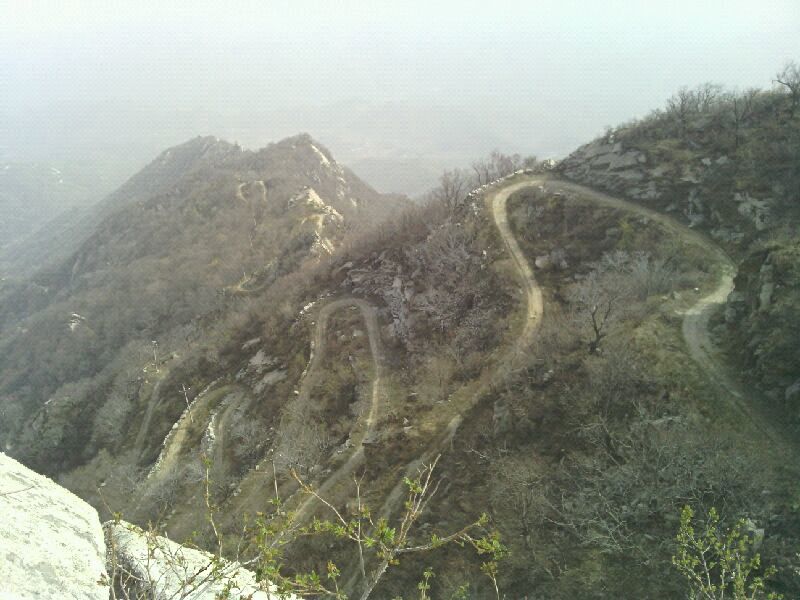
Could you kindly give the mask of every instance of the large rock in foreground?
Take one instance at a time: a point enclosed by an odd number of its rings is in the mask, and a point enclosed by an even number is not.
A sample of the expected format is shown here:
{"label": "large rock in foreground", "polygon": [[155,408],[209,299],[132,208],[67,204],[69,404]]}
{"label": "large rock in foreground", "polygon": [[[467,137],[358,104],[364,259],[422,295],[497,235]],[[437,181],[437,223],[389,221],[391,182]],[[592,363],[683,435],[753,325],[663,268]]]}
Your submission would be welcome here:
{"label": "large rock in foreground", "polygon": [[215,600],[222,597],[238,600],[279,600],[297,600],[295,596],[282,596],[264,591],[256,581],[254,574],[237,563],[217,559],[211,554],[199,550],[188,548],[123,521],[117,522],[110,521],[104,524],[108,553],[108,564],[120,586],[133,597],[145,597],[160,600],[179,598],[186,600]]}
{"label": "large rock in foreground", "polygon": [[0,453],[0,600],[14,600],[50,598],[84,600],[88,599],[107,600],[109,596],[105,566],[105,549],[102,529],[97,512],[85,502],[49,479],[32,471],[4,454]]}

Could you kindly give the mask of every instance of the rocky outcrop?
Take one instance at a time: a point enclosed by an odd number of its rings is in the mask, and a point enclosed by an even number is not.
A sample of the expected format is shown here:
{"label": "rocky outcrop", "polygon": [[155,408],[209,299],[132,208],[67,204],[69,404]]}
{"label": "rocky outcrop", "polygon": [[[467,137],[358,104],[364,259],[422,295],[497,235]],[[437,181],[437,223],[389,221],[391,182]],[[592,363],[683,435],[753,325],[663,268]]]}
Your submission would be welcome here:
{"label": "rocky outcrop", "polygon": [[731,349],[741,356],[746,367],[745,374],[759,382],[764,391],[784,408],[793,419],[800,420],[800,396],[798,382],[797,358],[800,354],[800,325],[796,317],[800,309],[800,270],[797,265],[800,254],[800,241],[786,246],[776,245],[765,250],[754,252],[741,262],[735,281],[735,289],[728,297],[724,314],[724,321],[731,339]]}
{"label": "rocky outcrop", "polygon": [[141,595],[158,600],[177,598],[188,600],[214,600],[223,597],[233,600],[297,600],[294,595],[278,596],[273,585],[270,592],[262,590],[253,573],[237,563],[219,559],[209,553],[185,547],[168,539],[143,530],[129,523],[121,521],[104,523],[108,553],[109,569],[121,587],[136,597]]}
{"label": "rocky outcrop", "polygon": [[[278,600],[274,585],[267,592],[252,572],[237,563],[217,558],[209,553],[186,547],[122,521],[101,525],[96,510],[62,487],[0,452],[0,600],[15,600],[54,598],[69,600],[107,600],[110,594],[109,583],[114,581],[118,590],[123,589],[132,598],[146,597],[156,599],[213,600],[223,597],[233,600]],[[295,595],[279,596],[283,600],[296,600]]]}
{"label": "rocky outcrop", "polygon": [[4,454],[0,453],[0,580],[0,598],[17,600],[38,598],[81,599],[108,600],[109,594],[105,564],[105,549],[102,530],[97,512],[85,502],[49,479],[32,471]]}
{"label": "rocky outcrop", "polygon": [[713,158],[688,150],[683,154],[661,159],[649,157],[646,150],[617,141],[611,136],[593,141],[579,148],[559,164],[559,169],[565,177],[593,187],[606,190],[675,214],[685,220],[692,227],[707,228],[714,237],[724,242],[738,243],[747,235],[767,230],[772,224],[773,198],[758,198],[745,191],[719,195],[717,182],[721,178],[730,178],[730,159],[724,155]]}
{"label": "rocky outcrop", "polygon": [[598,139],[579,148],[561,163],[560,167],[566,177],[607,189],[636,199],[645,200],[658,198],[660,194],[654,178],[659,175],[647,169],[647,156],[638,150],[624,148],[621,142],[614,142],[604,139]]}

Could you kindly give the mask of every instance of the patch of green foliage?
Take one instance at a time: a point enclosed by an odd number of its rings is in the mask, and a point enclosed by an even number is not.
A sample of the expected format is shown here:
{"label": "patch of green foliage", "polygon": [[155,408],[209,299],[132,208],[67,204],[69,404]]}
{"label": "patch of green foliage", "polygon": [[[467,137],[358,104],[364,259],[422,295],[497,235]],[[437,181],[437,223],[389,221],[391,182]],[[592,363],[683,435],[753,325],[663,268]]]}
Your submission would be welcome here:
{"label": "patch of green foliage", "polygon": [[778,600],[784,596],[767,590],[767,580],[776,574],[777,570],[771,566],[762,569],[760,555],[755,551],[753,538],[745,532],[746,520],[739,520],[730,528],[722,530],[720,518],[715,508],[710,509],[704,522],[696,523],[694,511],[687,505],[682,510],[679,529],[676,539],[679,548],[671,561],[688,583],[690,600],[721,600],[725,598],[736,600],[752,600],[757,599]]}

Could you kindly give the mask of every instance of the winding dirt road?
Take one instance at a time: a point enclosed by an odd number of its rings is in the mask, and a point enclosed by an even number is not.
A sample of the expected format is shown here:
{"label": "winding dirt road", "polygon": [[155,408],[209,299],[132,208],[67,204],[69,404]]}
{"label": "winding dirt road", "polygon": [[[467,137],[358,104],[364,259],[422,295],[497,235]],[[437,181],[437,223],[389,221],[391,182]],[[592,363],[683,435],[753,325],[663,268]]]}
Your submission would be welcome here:
{"label": "winding dirt road", "polygon": [[[363,441],[374,432],[384,397],[384,360],[376,308],[365,300],[356,298],[342,298],[324,304],[317,315],[312,346],[312,355],[301,382],[297,402],[308,401],[311,392],[324,373],[321,367],[328,351],[323,342],[330,318],[337,311],[352,307],[360,311],[365,324],[374,368],[371,389],[370,408],[365,418],[354,426],[350,437],[353,447],[351,454],[318,488],[318,492],[327,496],[334,487],[348,479],[364,461]],[[272,472],[269,459],[265,459],[243,479],[240,485],[241,492],[230,510],[235,513],[251,513],[263,510],[265,484],[264,477],[270,477],[268,486],[272,487]],[[318,507],[316,498],[307,495],[294,509],[294,522],[300,526]],[[291,498],[286,502],[291,504]]]}
{"label": "winding dirt road", "polygon": [[717,387],[728,394],[729,404],[743,416],[759,424],[761,431],[774,440],[778,439],[774,430],[757,411],[752,408],[746,399],[748,395],[726,365],[711,337],[709,326],[710,317],[725,303],[728,295],[733,290],[736,267],[732,260],[723,250],[704,235],[689,228],[672,217],[629,201],[618,198],[575,184],[558,180],[538,180],[538,184],[546,183],[552,189],[564,192],[572,192],[603,206],[622,210],[643,216],[659,223],[670,233],[676,237],[703,249],[710,264],[714,265],[717,277],[716,286],[683,313],[682,333],[691,358]]}
{"label": "winding dirt road", "polygon": [[244,389],[236,384],[226,384],[216,387],[220,380],[215,380],[202,392],[198,395],[181,415],[166,437],[160,454],[147,477],[157,476],[161,472],[168,472],[179,463],[185,444],[190,432],[198,429],[195,423],[205,423],[211,410],[211,406],[219,402],[228,395],[238,392],[244,393]]}
{"label": "winding dirt road", "polygon": [[134,443],[134,448],[141,460],[145,450],[145,442],[155,410],[161,403],[159,396],[161,385],[166,377],[166,374],[161,376],[159,380],[154,384],[149,397],[144,417],[141,424]]}
{"label": "winding dirt road", "polygon": [[[324,337],[331,314],[343,308],[354,307],[359,309],[366,325],[374,371],[372,382],[370,409],[362,426],[356,426],[361,430],[351,437],[354,449],[347,461],[329,476],[319,487],[317,491],[320,495],[326,496],[332,488],[350,476],[364,462],[364,449],[362,443],[374,430],[383,396],[383,355],[380,339],[380,330],[375,307],[365,300],[353,298],[346,298],[330,302],[321,308],[317,320],[314,341],[315,353],[301,388],[298,399],[307,401],[310,394],[321,374],[319,366],[323,363],[326,352]],[[307,496],[295,510],[294,522],[301,525],[310,515],[318,500],[312,496]]]}
{"label": "winding dirt road", "polygon": [[[716,287],[684,312],[682,332],[690,356],[718,387],[729,394],[731,405],[742,415],[756,423],[761,431],[775,441],[779,438],[773,429],[761,415],[751,408],[741,387],[728,370],[712,340],[708,326],[710,317],[725,301],[732,289],[736,268],[729,256],[709,239],[667,215],[631,202],[614,197],[574,183],[554,179],[546,175],[520,176],[490,185],[484,199],[525,290],[526,303],[523,327],[502,363],[528,348],[541,322],[543,303],[541,289],[536,282],[533,269],[521,250],[508,222],[507,201],[512,194],[526,188],[546,185],[550,190],[573,193],[601,205],[634,213],[657,222],[678,238],[703,248],[710,262],[716,267],[718,276]],[[431,462],[436,455],[449,449],[464,417],[475,404],[485,390],[480,388],[451,420],[423,454],[407,465],[404,473],[405,477],[413,477],[422,466]],[[385,499],[381,512],[384,517],[395,513],[404,498],[405,486],[400,481]]]}
{"label": "winding dirt road", "polygon": [[[533,269],[523,253],[508,223],[507,208],[508,198],[514,193],[522,189],[541,184],[544,179],[527,179],[492,189],[484,196],[484,201],[491,214],[506,249],[512,261],[525,294],[525,308],[524,319],[521,330],[503,358],[497,364],[508,363],[529,346],[540,324],[544,309],[542,292],[535,279]],[[424,465],[431,463],[436,455],[450,448],[465,416],[485,391],[484,387],[476,391],[465,406],[456,415],[452,417],[442,431],[424,453],[405,467],[404,477],[413,479]],[[405,498],[406,486],[402,477],[385,499],[380,514],[387,517],[395,512]]]}

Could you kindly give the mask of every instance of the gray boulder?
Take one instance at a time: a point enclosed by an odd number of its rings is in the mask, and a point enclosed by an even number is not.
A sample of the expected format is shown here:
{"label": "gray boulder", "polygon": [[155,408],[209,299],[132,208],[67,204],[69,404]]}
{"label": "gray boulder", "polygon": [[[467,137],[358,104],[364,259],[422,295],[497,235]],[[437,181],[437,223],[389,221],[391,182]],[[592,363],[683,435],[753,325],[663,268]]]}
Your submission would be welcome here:
{"label": "gray boulder", "polygon": [[105,564],[105,550],[102,530],[97,512],[84,501],[47,478],[34,472],[0,452],[0,584],[0,598],[16,600],[50,598],[85,600],[89,599],[108,600],[109,594]]}

